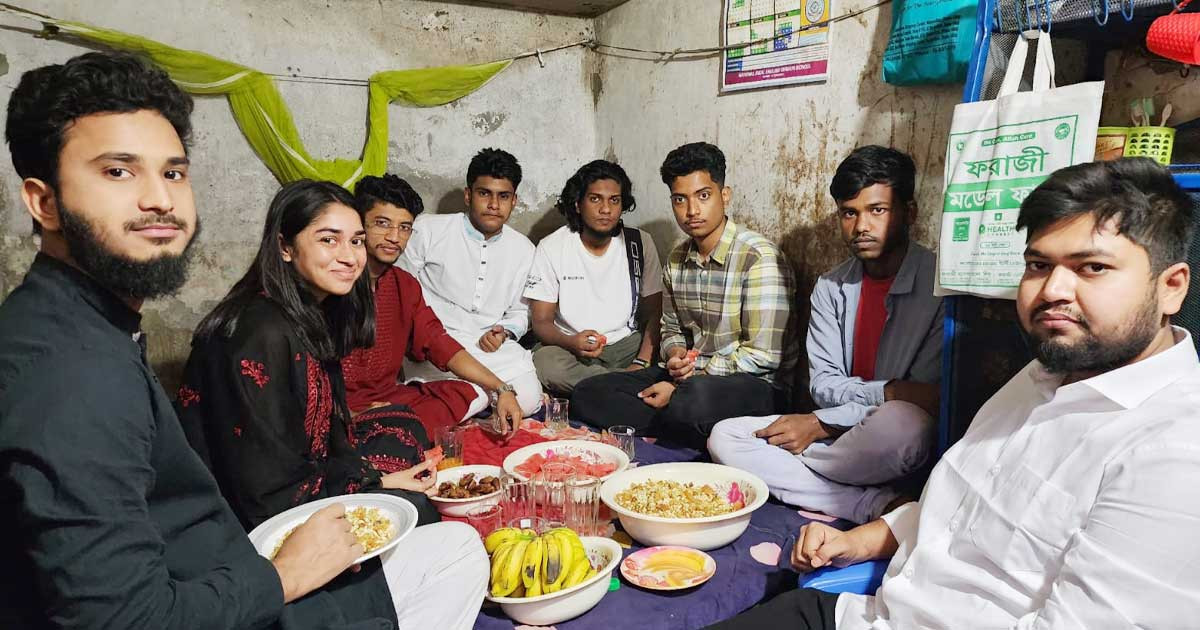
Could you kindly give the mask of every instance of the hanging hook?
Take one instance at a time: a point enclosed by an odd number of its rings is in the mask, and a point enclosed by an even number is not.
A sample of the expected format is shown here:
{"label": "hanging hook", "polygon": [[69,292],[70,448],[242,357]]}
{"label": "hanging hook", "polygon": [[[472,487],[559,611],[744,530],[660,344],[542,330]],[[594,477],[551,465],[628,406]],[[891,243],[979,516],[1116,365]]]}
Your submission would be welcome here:
{"label": "hanging hook", "polygon": [[1023,0],[1025,14],[1026,30],[1033,30],[1035,27],[1035,21],[1037,22],[1036,27],[1040,29],[1039,0],[1033,0],[1032,14],[1030,11],[1030,0]]}
{"label": "hanging hook", "polygon": [[1002,28],[1002,17],[1001,6],[999,2],[995,2],[992,7],[992,19],[993,21],[992,32],[1000,32]]}
{"label": "hanging hook", "polygon": [[1042,4],[1044,7],[1045,12],[1046,26],[1045,31],[1048,36],[1052,32],[1053,18],[1051,12],[1050,0],[1043,0]]}
{"label": "hanging hook", "polygon": [[[1135,9],[1134,0],[1122,0],[1121,9],[1121,13],[1123,17],[1127,22],[1131,22],[1133,20],[1134,14]],[[1125,8],[1126,2],[1129,9],[1127,14]]]}
{"label": "hanging hook", "polygon": [[535,49],[535,55],[540,67],[545,68],[545,63],[543,59],[542,54],[540,50]]}
{"label": "hanging hook", "polygon": [[[1093,7],[1099,10],[1095,10],[1093,15],[1094,19],[1099,26],[1104,27],[1108,22],[1110,9],[1109,4],[1109,0],[1103,0],[1103,7],[1100,11],[1099,4],[1099,0],[1092,0]],[[1103,13],[1104,18],[1101,22],[1100,13]]]}

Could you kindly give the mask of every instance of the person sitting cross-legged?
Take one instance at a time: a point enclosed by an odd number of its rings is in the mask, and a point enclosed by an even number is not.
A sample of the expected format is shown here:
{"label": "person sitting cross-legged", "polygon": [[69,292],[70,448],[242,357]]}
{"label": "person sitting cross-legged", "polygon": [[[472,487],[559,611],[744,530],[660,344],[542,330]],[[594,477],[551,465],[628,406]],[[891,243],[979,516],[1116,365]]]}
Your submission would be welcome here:
{"label": "person sitting cross-legged", "polygon": [[893,149],[870,145],[853,151],[838,167],[829,189],[837,204],[842,239],[852,256],[819,279],[812,294],[807,343],[811,394],[819,408],[812,413],[730,418],[714,427],[707,446],[714,460],[753,472],[766,481],[774,497],[789,503],[860,523],[876,518],[899,496],[891,484],[922,467],[931,451],[941,366],[943,301],[932,294],[936,262],[934,254],[908,237],[918,209],[914,200],[915,167],[911,157]]}
{"label": "person sitting cross-legged", "polygon": [[641,432],[657,433],[685,446],[702,447],[714,423],[740,413],[765,414],[775,412],[786,399],[799,348],[793,329],[792,303],[795,292],[792,267],[778,247],[763,236],[734,223],[725,213],[733,191],[725,183],[725,157],[717,146],[699,142],[681,146],[668,154],[661,168],[662,181],[668,186],[675,220],[689,238],[672,250],[664,274],[661,355],[666,365],[590,377],[577,384],[571,400],[571,416],[593,426],[631,425]]}
{"label": "person sitting cross-legged", "polygon": [[[523,414],[528,416],[541,408],[542,390],[530,352],[518,343],[529,329],[529,308],[522,296],[535,249],[526,236],[506,225],[517,201],[517,190],[522,178],[521,167],[514,156],[502,150],[487,148],[475,155],[468,166],[464,193],[465,213],[422,215],[415,219],[413,234],[396,264],[419,281],[427,302],[450,335],[479,362],[513,389]],[[453,377],[429,361],[409,361],[405,367],[406,376],[432,382]]]}
{"label": "person sitting cross-legged", "polygon": [[[568,223],[539,242],[524,294],[531,307],[533,329],[541,343],[532,356],[544,389],[568,396],[578,382],[588,377],[620,370],[645,368],[652,362],[659,338],[662,300],[662,273],[656,248],[648,232],[624,226],[621,216],[635,208],[631,181],[619,164],[597,159],[583,166],[567,182],[556,206]],[[639,320],[645,322],[644,331],[639,330]]]}
{"label": "person sitting cross-legged", "polygon": [[[491,397],[506,429],[517,425],[522,415],[512,388],[494,375],[447,333],[433,311],[426,303],[420,285],[411,274],[393,265],[403,252],[412,233],[414,220],[424,210],[422,199],[403,178],[390,174],[380,177],[368,176],[359,181],[355,190],[355,204],[366,229],[366,269],[373,292],[376,316],[375,341],[370,348],[358,348],[342,360],[352,427],[369,451],[363,454],[383,472],[395,472],[405,465],[404,456],[408,450],[424,447],[439,428],[456,425],[486,408]],[[406,358],[429,362],[453,374],[458,379],[400,382]],[[417,419],[426,433],[415,441],[405,432],[395,432],[396,417]],[[366,440],[368,434],[391,438]]]}

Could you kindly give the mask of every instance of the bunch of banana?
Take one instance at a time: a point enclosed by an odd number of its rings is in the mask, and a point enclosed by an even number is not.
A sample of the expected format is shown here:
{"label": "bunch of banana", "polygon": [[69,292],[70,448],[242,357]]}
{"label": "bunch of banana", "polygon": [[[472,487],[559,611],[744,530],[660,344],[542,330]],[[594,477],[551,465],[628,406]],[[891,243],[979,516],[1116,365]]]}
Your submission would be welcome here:
{"label": "bunch of banana", "polygon": [[597,573],[591,565],[581,541],[575,532],[567,528],[557,528],[539,536],[531,529],[502,528],[493,532],[484,541],[485,548],[491,556],[491,594],[495,597],[532,597],[554,592],[577,585]]}

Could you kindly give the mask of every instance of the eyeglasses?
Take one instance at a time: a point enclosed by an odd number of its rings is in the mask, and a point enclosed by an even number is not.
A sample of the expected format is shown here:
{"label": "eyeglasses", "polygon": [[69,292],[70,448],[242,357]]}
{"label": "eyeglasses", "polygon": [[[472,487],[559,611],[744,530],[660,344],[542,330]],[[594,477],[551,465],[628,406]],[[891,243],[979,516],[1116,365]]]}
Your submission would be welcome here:
{"label": "eyeglasses", "polygon": [[380,219],[373,222],[368,228],[369,231],[376,234],[389,234],[394,230],[398,231],[401,236],[409,236],[416,231],[412,225],[406,224],[401,224],[393,225],[391,222],[384,219]]}

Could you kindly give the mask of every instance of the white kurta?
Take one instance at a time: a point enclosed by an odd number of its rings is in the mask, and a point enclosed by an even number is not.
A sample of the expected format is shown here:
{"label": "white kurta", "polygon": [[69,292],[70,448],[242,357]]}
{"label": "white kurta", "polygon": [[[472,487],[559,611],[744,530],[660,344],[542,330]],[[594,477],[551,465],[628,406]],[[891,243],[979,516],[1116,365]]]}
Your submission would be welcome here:
{"label": "white kurta", "polygon": [[1200,378],[1200,367],[1191,337],[1177,327],[1175,346],[1143,361],[1064,387],[1035,360],[1020,372],[983,406],[965,436],[948,452],[934,470],[920,500],[883,517],[901,545],[876,596],[841,595],[837,604],[838,630],[920,628],[1183,628],[1200,626]]}
{"label": "white kurta", "polygon": [[486,240],[471,224],[465,213],[452,214],[423,214],[416,219],[412,236],[397,264],[417,278],[423,289],[426,301],[441,321],[447,332],[502,380],[510,381],[534,370],[531,353],[509,339],[495,352],[485,352],[477,345],[481,336],[496,324],[502,326],[519,339],[529,329],[529,309],[521,294],[533,259],[534,246],[524,235],[506,226],[498,235]]}

